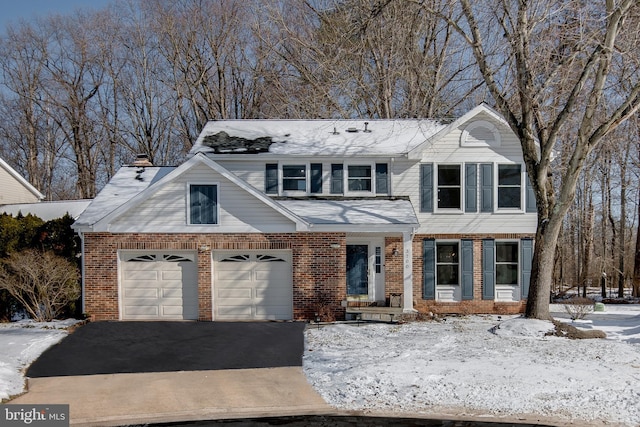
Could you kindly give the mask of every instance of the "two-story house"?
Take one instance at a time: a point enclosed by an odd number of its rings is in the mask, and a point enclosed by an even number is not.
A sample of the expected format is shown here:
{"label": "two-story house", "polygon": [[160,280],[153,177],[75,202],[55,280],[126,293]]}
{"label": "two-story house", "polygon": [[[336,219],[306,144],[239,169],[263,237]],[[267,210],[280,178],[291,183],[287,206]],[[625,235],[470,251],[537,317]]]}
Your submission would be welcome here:
{"label": "two-story house", "polygon": [[482,104],[455,121],[415,120],[227,120],[208,122],[184,163],[174,168],[141,164],[122,167],[74,224],[83,241],[83,269],[84,311],[94,319],[310,320],[320,313],[327,318],[342,319],[366,306],[398,306],[402,312],[467,313],[514,313],[522,311],[527,294],[537,213],[524,166],[519,142],[502,118],[492,109]]}

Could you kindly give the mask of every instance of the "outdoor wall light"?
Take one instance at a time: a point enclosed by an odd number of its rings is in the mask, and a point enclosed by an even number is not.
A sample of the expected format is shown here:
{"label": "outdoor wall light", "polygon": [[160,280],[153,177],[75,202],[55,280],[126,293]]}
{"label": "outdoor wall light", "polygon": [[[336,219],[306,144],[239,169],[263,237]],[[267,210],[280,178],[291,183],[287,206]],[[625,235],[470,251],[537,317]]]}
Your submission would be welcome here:
{"label": "outdoor wall light", "polygon": [[340,247],[340,243],[331,243],[330,246],[333,249],[339,249]]}
{"label": "outdoor wall light", "polygon": [[201,245],[199,248],[200,251],[202,252],[206,252],[210,250],[210,246],[205,244],[206,245]]}
{"label": "outdoor wall light", "polygon": [[397,256],[399,253],[398,249],[394,247],[392,251],[392,256]]}

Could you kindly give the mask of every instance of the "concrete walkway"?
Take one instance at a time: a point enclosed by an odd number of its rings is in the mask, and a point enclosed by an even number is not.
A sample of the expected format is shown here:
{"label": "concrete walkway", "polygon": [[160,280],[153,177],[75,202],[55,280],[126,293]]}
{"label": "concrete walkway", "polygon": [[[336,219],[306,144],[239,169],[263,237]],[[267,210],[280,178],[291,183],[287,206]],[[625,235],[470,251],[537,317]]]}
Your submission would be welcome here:
{"label": "concrete walkway", "polygon": [[328,414],[334,411],[307,382],[301,367],[281,367],[275,368],[117,374],[35,378],[28,379],[28,392],[9,403],[16,404],[70,404],[70,424],[76,426],[110,426],[162,422],[314,414]]}

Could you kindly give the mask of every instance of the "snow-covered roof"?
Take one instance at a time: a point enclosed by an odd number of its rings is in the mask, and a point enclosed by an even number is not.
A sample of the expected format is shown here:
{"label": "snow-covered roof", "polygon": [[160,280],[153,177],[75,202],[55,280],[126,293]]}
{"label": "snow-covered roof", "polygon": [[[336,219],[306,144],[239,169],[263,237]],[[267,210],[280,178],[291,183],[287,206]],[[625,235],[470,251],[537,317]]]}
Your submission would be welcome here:
{"label": "snow-covered roof", "polygon": [[83,200],[73,200],[57,201],[33,203],[11,204],[0,206],[0,212],[15,216],[19,214],[26,215],[31,214],[38,217],[44,221],[48,221],[53,219],[62,218],[65,214],[69,214],[74,219],[78,218],[91,202],[88,198]]}
{"label": "snow-covered roof", "polygon": [[414,209],[410,201],[405,199],[387,199],[373,198],[371,199],[294,199],[278,200],[279,203],[314,226],[319,225],[331,226],[336,225],[361,226],[371,227],[384,226],[388,230],[390,226],[418,226],[418,221]]}
{"label": "snow-covered roof", "polygon": [[174,167],[147,167],[143,168],[128,166],[124,166],[116,172],[116,173],[108,183],[78,218],[74,224],[74,228],[94,224],[116,209],[130,200],[135,196],[143,191],[176,168]]}
{"label": "snow-covered roof", "polygon": [[394,155],[406,153],[417,147],[446,126],[440,122],[426,119],[388,120],[227,120],[211,121],[206,124],[190,152],[192,155],[199,152],[221,154],[252,154],[267,153],[279,155]]}

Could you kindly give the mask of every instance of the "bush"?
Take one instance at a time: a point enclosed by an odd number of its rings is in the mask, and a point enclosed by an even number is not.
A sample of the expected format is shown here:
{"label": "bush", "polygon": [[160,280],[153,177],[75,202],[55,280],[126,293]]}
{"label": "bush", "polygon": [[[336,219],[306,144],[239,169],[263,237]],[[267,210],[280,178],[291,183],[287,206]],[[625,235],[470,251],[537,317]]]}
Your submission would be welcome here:
{"label": "bush", "polygon": [[49,321],[54,319],[64,311],[69,304],[77,299],[80,294],[79,273],[78,269],[74,264],[50,251],[24,250],[26,251],[12,253],[0,266],[0,289],[4,289],[26,309],[32,319],[39,321]]}
{"label": "bush", "polygon": [[574,297],[564,303],[564,307],[566,311],[570,316],[572,320],[576,320],[583,319],[587,315],[594,311],[594,302],[590,299],[586,298]]}

